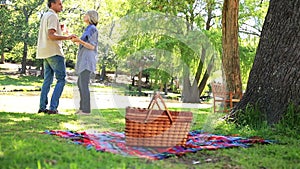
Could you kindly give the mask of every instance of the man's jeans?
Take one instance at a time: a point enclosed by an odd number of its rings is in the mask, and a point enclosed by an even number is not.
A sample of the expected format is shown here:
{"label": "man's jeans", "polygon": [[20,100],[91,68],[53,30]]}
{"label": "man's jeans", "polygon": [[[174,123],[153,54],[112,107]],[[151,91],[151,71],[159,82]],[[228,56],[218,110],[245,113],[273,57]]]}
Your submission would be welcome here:
{"label": "man's jeans", "polygon": [[57,55],[44,59],[43,65],[44,63],[44,80],[41,91],[40,100],[40,107],[39,105],[40,110],[45,110],[47,106],[48,102],[48,95],[51,85],[53,82],[54,75],[55,75],[57,82],[53,91],[49,110],[57,110],[57,108],[59,104],[59,99],[63,91],[66,82],[65,78],[66,76],[66,72],[65,61],[64,57]]}

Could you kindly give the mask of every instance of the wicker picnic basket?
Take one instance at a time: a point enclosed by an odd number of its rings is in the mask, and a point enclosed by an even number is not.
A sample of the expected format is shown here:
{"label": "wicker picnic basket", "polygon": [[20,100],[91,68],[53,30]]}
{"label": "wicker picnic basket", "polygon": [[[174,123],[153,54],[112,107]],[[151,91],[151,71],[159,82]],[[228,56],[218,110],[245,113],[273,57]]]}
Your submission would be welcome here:
{"label": "wicker picnic basket", "polygon": [[[190,127],[191,122],[193,117],[192,112],[176,111],[169,111],[166,106],[161,96],[157,92],[153,97],[147,109],[145,108],[141,108],[127,107],[126,112],[125,121],[126,119],[125,135],[126,145],[133,146],[158,147],[171,147],[177,145],[185,145]],[[163,111],[158,103],[159,98],[165,109]],[[155,103],[158,107],[158,110],[154,109]]]}

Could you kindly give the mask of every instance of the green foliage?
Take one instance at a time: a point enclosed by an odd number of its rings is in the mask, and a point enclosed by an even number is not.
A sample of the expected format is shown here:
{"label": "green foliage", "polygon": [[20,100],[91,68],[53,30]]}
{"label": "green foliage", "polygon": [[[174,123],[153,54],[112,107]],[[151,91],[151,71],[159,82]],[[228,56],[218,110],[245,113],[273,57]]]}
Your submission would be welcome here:
{"label": "green foliage", "polygon": [[147,68],[149,69],[146,69],[142,72],[144,73],[148,75],[149,75],[149,79],[155,81],[152,81],[151,86],[152,84],[152,89],[159,90],[160,85],[163,84],[170,82],[172,78],[172,75],[171,75],[167,72],[164,70],[152,68]]}
{"label": "green foliage", "polygon": [[299,125],[300,127],[300,106],[298,105],[290,104],[288,107],[286,114],[284,114],[282,118],[281,118],[279,122],[276,126],[279,131],[291,136],[295,135],[299,136],[300,130]]}
{"label": "green foliage", "polygon": [[[241,76],[242,80],[242,84],[247,84],[248,79],[250,71],[252,67],[252,63],[253,64],[256,52],[256,46],[252,46],[251,44],[242,44],[239,46],[240,58]],[[245,89],[244,85],[243,88]]]}
{"label": "green foliage", "polygon": [[4,53],[5,52],[10,52],[13,48],[18,39],[16,36],[16,32],[18,27],[16,27],[17,19],[16,17],[15,19],[15,11],[8,5],[4,6],[0,6],[0,16],[1,14],[0,20],[1,24],[0,25],[0,54]]}
{"label": "green foliage", "polygon": [[239,22],[241,35],[245,35],[246,34],[251,37],[252,36],[259,36],[262,29],[263,24],[264,20],[266,14],[268,9],[269,3],[268,1],[254,0],[244,0],[244,3],[240,3],[239,14]]}
{"label": "green foliage", "polygon": [[222,31],[219,29],[211,29],[210,31],[204,30],[203,31],[203,32],[209,39],[211,43],[215,50],[216,52],[217,50],[218,55],[222,56]]}
{"label": "green foliage", "polygon": [[259,110],[257,105],[253,106],[248,105],[245,110],[246,111],[237,111],[235,116],[234,123],[240,128],[248,128],[248,130],[258,130],[262,131],[260,132],[277,129],[275,131],[279,133],[281,133],[287,136],[289,136],[299,138],[299,135],[300,131],[298,126],[300,125],[300,106],[297,106],[291,103],[288,107],[286,114],[283,114],[282,117],[279,122],[271,126],[267,124],[267,118],[265,114],[261,113],[261,111]]}
{"label": "green foliage", "polygon": [[[11,3],[7,6],[5,10],[0,9],[3,12],[7,11],[9,13],[3,13],[0,22],[5,24],[2,25],[6,28],[0,28],[1,31],[3,31],[3,41],[0,34],[0,41],[2,41],[6,49],[2,51],[7,52],[11,52],[5,60],[12,62],[21,62],[21,58],[29,56],[28,59],[33,60],[35,57],[36,44],[37,40],[38,24],[38,19],[36,13],[39,9],[39,8],[43,1],[42,0],[38,1],[26,1],[19,0],[15,1],[10,1]],[[26,48],[24,47],[25,43],[27,46]],[[1,48],[0,52],[1,53]]]}
{"label": "green foliage", "polygon": [[247,105],[245,110],[244,111],[240,111],[242,110],[236,112],[235,121],[235,123],[242,127],[248,126],[249,127],[253,129],[261,129],[267,127],[267,118],[265,114],[260,111],[257,105]]}

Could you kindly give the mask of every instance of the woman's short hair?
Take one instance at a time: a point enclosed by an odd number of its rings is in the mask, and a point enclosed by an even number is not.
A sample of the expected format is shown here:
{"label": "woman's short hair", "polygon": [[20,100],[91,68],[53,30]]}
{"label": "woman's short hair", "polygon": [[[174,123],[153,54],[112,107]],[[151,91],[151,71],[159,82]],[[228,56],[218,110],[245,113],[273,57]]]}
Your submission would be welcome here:
{"label": "woman's short hair", "polygon": [[92,24],[96,26],[97,26],[98,22],[98,12],[94,10],[90,10],[85,13],[89,16],[89,20],[90,24]]}

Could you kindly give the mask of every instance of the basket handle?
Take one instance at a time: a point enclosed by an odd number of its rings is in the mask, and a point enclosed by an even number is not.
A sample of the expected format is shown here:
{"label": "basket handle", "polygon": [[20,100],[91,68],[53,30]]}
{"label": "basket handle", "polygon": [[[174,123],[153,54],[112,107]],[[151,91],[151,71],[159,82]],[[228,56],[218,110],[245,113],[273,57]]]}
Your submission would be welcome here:
{"label": "basket handle", "polygon": [[163,100],[163,99],[159,93],[157,92],[155,92],[150,103],[148,107],[149,110],[145,120],[145,124],[146,123],[148,119],[152,112],[154,105],[156,104],[161,111],[161,108],[159,104],[158,103],[158,99],[160,99],[166,111],[169,118],[171,124],[173,123],[173,119],[164,101]]}

